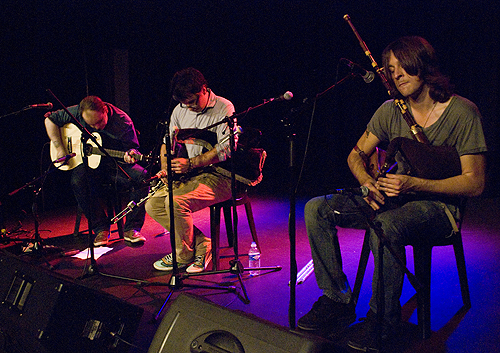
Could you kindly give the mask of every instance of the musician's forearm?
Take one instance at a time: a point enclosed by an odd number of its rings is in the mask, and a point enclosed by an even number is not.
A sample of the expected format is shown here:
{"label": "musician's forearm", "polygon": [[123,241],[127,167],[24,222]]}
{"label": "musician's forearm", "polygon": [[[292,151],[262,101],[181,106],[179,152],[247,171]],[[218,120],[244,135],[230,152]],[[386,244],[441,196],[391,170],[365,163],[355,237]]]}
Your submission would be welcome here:
{"label": "musician's forearm", "polygon": [[190,158],[192,168],[199,168],[214,164],[219,162],[218,153],[217,155],[217,151],[214,147],[214,149],[200,155]]}
{"label": "musician's forearm", "polygon": [[475,175],[465,175],[461,175],[441,180],[434,180],[415,178],[413,182],[414,185],[413,190],[417,192],[451,196],[459,196],[472,197],[481,195],[484,189],[484,179]]}
{"label": "musician's forearm", "polygon": [[437,180],[416,179],[414,189],[415,191],[455,196],[462,196],[471,197],[478,196],[484,191],[485,183],[485,175],[486,163],[484,155],[480,154],[474,155],[465,155],[460,157],[462,168],[462,174],[447,179]]}
{"label": "musician's forearm", "polygon": [[347,161],[352,174],[358,181],[362,185],[368,182],[374,182],[375,180],[369,174],[366,170],[365,165],[363,160],[359,154],[353,150],[349,155]]}
{"label": "musician's forearm", "polygon": [[46,118],[45,121],[46,130],[47,134],[53,145],[60,154],[62,153],[66,153],[65,147],[63,143],[62,142],[61,132],[59,127],[55,124],[48,118]]}

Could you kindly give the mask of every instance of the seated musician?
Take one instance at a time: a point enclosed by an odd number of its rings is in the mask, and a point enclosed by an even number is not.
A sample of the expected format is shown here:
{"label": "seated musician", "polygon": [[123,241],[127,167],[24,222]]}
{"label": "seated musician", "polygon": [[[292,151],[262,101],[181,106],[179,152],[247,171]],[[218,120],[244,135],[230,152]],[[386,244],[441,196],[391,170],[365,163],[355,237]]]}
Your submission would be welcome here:
{"label": "seated musician", "polygon": [[[176,255],[177,267],[191,273],[201,272],[206,268],[211,258],[211,243],[193,223],[192,213],[231,198],[231,179],[218,173],[208,166],[224,161],[230,156],[229,129],[225,122],[209,129],[216,137],[216,143],[213,148],[204,152],[203,146],[195,144],[184,144],[188,156],[173,158],[172,163],[172,173],[177,176],[184,175],[181,181],[173,180],[173,187]],[[207,82],[202,73],[193,68],[187,68],[175,73],[171,83],[172,98],[180,103],[172,111],[168,136],[173,137],[175,129],[202,129],[217,123],[234,114],[234,105],[226,99],[216,95],[207,87]],[[166,184],[147,200],[145,207],[148,214],[162,226],[166,229],[170,230],[170,220],[169,201],[166,178],[161,179]],[[173,267],[172,253],[169,253],[154,263],[154,268],[161,271],[172,271]],[[166,175],[167,164],[166,145],[162,144],[160,157],[162,172]]]}
{"label": "seated musician", "polygon": [[[85,174],[86,166],[82,163],[72,169],[71,184],[77,201],[87,218],[91,220],[93,231],[96,236],[94,240],[94,246],[107,245],[110,233],[110,217],[106,215],[101,198],[104,193],[101,189],[104,184],[109,182],[117,191],[128,190],[128,202],[146,197],[149,190],[141,185],[147,173],[143,167],[135,163],[139,155],[139,144],[135,128],[131,119],[125,112],[95,96],[87,96],[78,105],[67,108],[70,113],[91,133],[98,132],[102,140],[102,148],[125,152],[120,166],[128,175],[117,168],[116,161],[111,158],[102,157],[97,167],[88,169],[88,182]],[[69,123],[73,123],[73,118],[63,109],[52,112],[45,113],[45,124],[47,133],[57,152],[57,159],[68,155],[68,148],[64,142],[60,128]],[[129,242],[136,243],[144,242],[145,238],[140,232],[145,220],[145,207],[138,207],[127,216],[124,228],[124,239]],[[81,134],[78,129],[78,136],[72,136],[73,139],[80,139]],[[82,153],[78,150],[73,152]]]}
{"label": "seated musician", "polygon": [[[369,173],[363,155],[370,156],[382,141],[387,144],[396,137],[412,138],[408,124],[403,118],[402,112],[391,99],[381,105],[368,124],[366,131],[360,138],[347,159],[350,170],[361,185],[369,189],[367,197],[335,194],[317,197],[309,200],[305,207],[305,221],[314,264],[316,281],[323,294],[308,313],[298,320],[298,327],[305,330],[316,330],[329,327],[338,331],[356,320],[355,310],[350,286],[342,267],[341,253],[337,233],[337,227],[368,229],[366,214],[374,218],[374,223],[380,225],[383,233],[397,255],[405,262],[405,245],[426,241],[434,242],[445,237],[453,236],[455,219],[459,219],[459,209],[456,204],[446,201],[452,198],[477,196],[483,192],[485,181],[485,157],[486,147],[480,113],[474,103],[453,93],[448,79],[440,73],[434,50],[427,41],[419,37],[403,37],[390,44],[384,51],[382,55],[384,69],[390,84],[402,97],[415,121],[420,126],[432,146],[452,146],[457,150],[461,172],[455,176],[434,180],[409,175],[400,167],[405,163],[398,163],[397,170],[376,179]],[[400,324],[401,316],[400,298],[402,291],[404,271],[384,246],[383,267],[383,287],[385,291],[385,311],[381,335],[383,342],[395,335]],[[366,323],[369,334],[358,341],[348,343],[352,348],[364,351],[377,348],[376,334],[374,316],[370,315]],[[376,268],[372,281],[373,290],[370,307],[372,313],[377,313],[377,291],[378,269]],[[376,265],[378,260],[378,238],[371,228],[370,244]],[[402,201],[395,207],[388,208],[387,204],[396,197]],[[350,197],[355,197],[361,207],[357,206]],[[396,160],[402,160],[399,151]],[[405,201],[407,195],[413,196]]]}

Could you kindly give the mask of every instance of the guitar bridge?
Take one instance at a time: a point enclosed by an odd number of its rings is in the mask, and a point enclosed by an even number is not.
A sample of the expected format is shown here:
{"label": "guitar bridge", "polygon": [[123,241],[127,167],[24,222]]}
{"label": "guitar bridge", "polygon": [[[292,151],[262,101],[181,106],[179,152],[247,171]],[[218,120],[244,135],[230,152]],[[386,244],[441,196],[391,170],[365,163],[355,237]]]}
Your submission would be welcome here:
{"label": "guitar bridge", "polygon": [[69,136],[67,138],[67,149],[69,154],[71,154],[73,152],[72,149],[72,138],[73,137]]}

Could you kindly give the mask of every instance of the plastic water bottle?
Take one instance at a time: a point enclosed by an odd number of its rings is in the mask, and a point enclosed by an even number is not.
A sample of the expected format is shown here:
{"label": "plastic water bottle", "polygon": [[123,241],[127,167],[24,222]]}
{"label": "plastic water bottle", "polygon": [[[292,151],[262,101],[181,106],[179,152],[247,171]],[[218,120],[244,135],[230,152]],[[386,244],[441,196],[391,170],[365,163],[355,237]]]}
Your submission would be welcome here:
{"label": "plastic water bottle", "polygon": [[[251,269],[254,268],[259,268],[260,266],[260,257],[261,255],[256,243],[252,242],[248,253],[249,257],[249,266],[247,266]],[[250,270],[249,273],[252,276],[258,275],[261,272],[258,270]]]}

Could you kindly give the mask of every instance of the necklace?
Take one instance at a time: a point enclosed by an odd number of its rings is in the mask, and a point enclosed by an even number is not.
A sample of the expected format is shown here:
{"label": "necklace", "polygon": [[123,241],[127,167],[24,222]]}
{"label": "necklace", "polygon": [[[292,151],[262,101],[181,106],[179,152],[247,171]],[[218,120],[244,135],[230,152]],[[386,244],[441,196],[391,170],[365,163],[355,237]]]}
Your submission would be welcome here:
{"label": "necklace", "polygon": [[433,106],[427,117],[427,118],[422,128],[425,128],[429,119],[433,112],[437,104],[437,101],[434,101]]}

